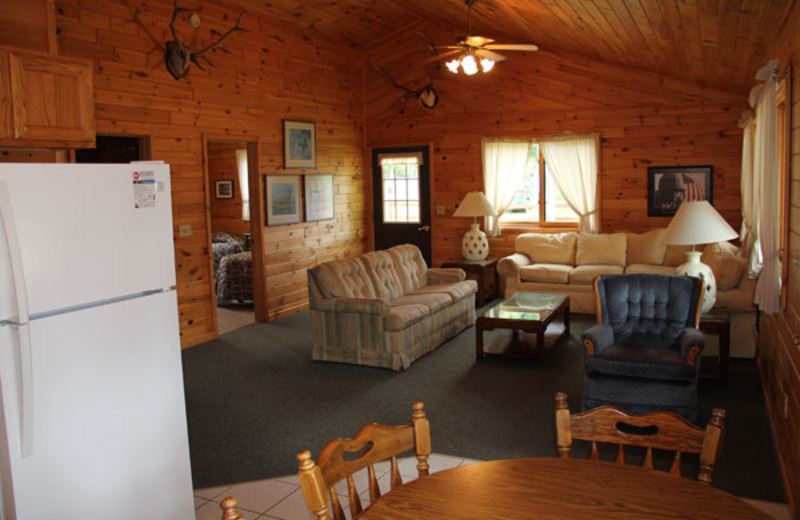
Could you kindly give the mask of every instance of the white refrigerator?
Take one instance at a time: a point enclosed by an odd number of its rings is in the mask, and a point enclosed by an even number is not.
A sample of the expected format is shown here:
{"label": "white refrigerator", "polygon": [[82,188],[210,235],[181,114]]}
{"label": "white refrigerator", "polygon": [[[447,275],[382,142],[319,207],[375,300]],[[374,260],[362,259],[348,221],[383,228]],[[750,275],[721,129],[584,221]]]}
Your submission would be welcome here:
{"label": "white refrigerator", "polygon": [[145,163],[116,165],[82,164],[0,164],[0,520],[74,520],[98,517],[121,520],[141,520],[145,518],[194,519],[194,514],[179,335],[171,209],[169,165]]}

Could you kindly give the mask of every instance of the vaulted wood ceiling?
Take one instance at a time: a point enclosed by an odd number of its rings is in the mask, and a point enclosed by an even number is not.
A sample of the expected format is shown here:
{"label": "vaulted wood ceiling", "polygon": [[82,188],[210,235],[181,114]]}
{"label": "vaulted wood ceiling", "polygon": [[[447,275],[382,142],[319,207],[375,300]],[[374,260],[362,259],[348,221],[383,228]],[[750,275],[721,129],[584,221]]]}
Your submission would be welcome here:
{"label": "vaulted wood ceiling", "polygon": [[[800,0],[476,0],[472,15],[472,32],[505,43],[534,43],[549,51],[565,50],[628,66],[660,73],[729,91],[744,93],[752,86],[755,71],[772,57],[766,54],[783,31],[799,30],[795,19],[800,16]],[[421,22],[452,26],[454,38],[467,32],[467,8],[463,0],[239,0],[245,9],[270,15],[316,32],[324,38],[359,48],[368,48],[394,31]],[[444,46],[452,42],[435,42]]]}

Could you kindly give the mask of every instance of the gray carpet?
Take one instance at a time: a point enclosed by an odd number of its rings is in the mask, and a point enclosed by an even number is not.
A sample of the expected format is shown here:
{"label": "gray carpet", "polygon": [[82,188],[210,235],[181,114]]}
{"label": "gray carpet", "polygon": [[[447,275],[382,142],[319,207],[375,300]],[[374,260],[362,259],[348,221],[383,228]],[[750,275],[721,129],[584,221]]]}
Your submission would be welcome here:
{"label": "gray carpet", "polygon": [[[548,352],[544,365],[507,358],[488,358],[476,364],[474,354],[474,328],[469,328],[401,373],[382,369],[310,361],[310,317],[306,311],[268,324],[258,324],[223,335],[218,339],[184,350],[183,359],[194,488],[202,488],[296,473],[296,452],[307,447],[316,457],[328,439],[353,435],[360,426],[372,422],[403,424],[410,421],[412,401],[424,400],[431,424],[433,452],[477,459],[556,456],[553,395],[559,390],[569,393],[571,409],[577,410],[582,386],[582,348],[577,338],[592,322],[591,316],[573,316],[571,335]],[[783,489],[755,363],[747,360],[731,360],[728,391],[720,388],[715,380],[700,381],[700,418],[704,425],[713,406],[727,409],[726,434],[720,464],[714,475],[715,485],[734,494],[763,500],[784,501]]]}

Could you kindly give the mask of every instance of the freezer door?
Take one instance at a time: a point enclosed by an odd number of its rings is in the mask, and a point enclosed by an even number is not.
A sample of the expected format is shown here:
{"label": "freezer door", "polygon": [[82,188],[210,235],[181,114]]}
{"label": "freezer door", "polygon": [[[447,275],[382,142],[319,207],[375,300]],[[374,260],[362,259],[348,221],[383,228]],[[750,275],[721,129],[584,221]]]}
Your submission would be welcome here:
{"label": "freezer door", "polygon": [[[8,225],[7,213],[13,212],[30,315],[97,302],[175,285],[175,271],[171,208],[169,166],[162,164],[111,165],[87,164],[0,164],[0,185],[5,185],[11,208],[2,208],[4,225]],[[7,250],[16,246],[9,242],[7,229],[0,237],[0,277],[7,277],[10,269],[6,264],[15,258]],[[7,295],[0,295],[0,321],[17,313]]]}
{"label": "freezer door", "polygon": [[[6,429],[11,442],[6,446],[13,483],[13,506],[17,518],[28,520],[51,520],[55,518],[91,518],[99,514],[121,520],[140,520],[144,518],[194,519],[194,515],[178,326],[176,294],[171,291],[33,320],[30,324],[33,366],[33,430],[31,455],[24,456],[17,441],[15,418],[6,414]],[[15,389],[7,391],[3,377],[3,403],[14,402]]]}

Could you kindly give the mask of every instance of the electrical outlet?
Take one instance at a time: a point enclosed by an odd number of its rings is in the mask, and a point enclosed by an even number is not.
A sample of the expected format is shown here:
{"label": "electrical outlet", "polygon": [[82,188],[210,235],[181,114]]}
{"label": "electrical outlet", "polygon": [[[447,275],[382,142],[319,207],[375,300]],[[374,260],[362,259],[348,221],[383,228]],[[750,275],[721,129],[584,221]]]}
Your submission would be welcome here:
{"label": "electrical outlet", "polygon": [[446,211],[445,206],[443,205],[437,205],[436,208],[436,214],[439,215],[444,215]]}
{"label": "electrical outlet", "polygon": [[180,237],[188,237],[192,235],[192,226],[189,224],[182,224],[184,225],[179,225],[178,232],[178,233]]}

